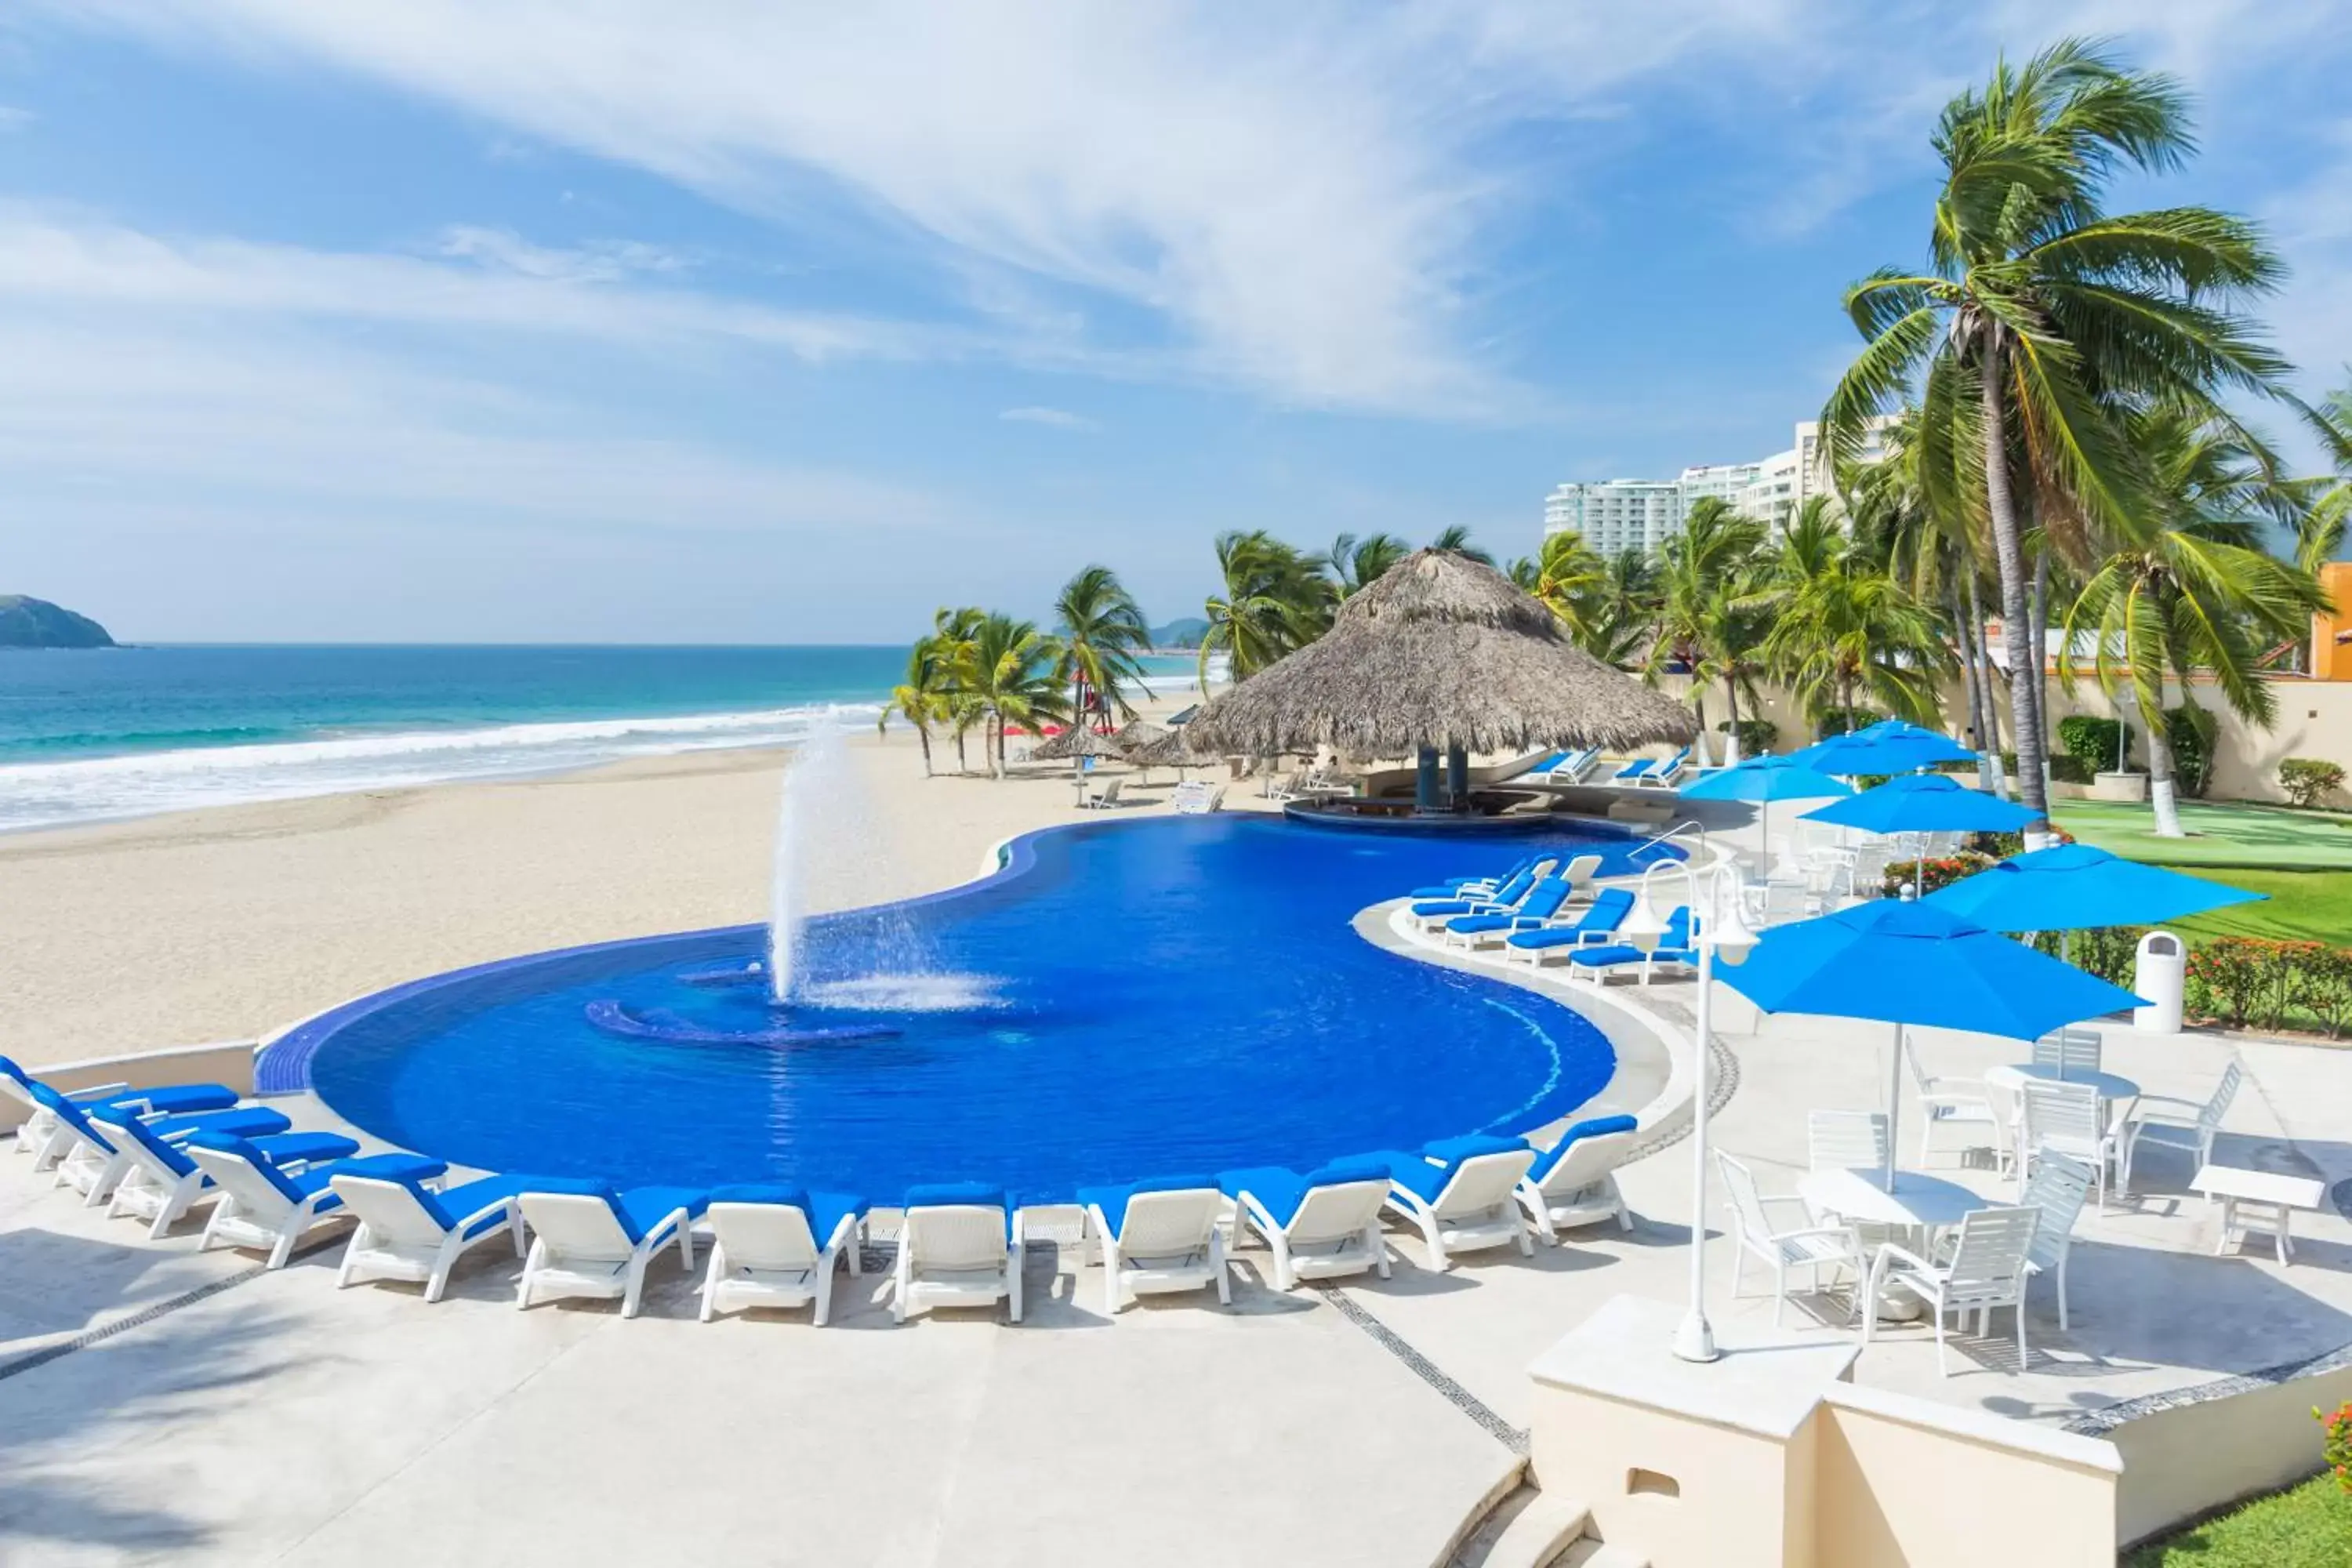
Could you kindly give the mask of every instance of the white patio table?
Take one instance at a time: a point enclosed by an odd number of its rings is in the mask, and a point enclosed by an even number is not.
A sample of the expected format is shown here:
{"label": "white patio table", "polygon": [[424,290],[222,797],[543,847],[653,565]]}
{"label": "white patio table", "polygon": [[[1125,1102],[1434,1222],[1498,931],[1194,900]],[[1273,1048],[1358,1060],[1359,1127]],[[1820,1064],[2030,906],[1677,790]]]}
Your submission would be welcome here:
{"label": "white patio table", "polygon": [[[1958,1224],[1969,1212],[1998,1203],[1959,1184],[1923,1173],[1896,1170],[1891,1192],[1877,1170],[1835,1169],[1811,1173],[1799,1182],[1796,1192],[1816,1213],[1829,1213],[1852,1223],[1892,1227],[1906,1232],[1902,1244],[1923,1257],[1932,1256],[1935,1232]],[[1925,1304],[1908,1289],[1890,1283],[1877,1305],[1880,1319],[1910,1321],[1923,1314]]]}

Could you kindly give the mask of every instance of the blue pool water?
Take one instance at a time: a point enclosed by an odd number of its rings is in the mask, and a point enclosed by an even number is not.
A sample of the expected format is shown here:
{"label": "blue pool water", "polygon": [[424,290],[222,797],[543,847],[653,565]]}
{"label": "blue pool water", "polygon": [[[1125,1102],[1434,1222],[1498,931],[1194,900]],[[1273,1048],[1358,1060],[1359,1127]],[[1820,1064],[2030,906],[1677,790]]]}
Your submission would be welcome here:
{"label": "blue pool water", "polygon": [[264,1079],[307,1056],[311,1084],[338,1113],[392,1142],[491,1170],[688,1184],[777,1178],[888,1201],[917,1181],[988,1180],[1031,1202],[1062,1200],[1084,1184],[1267,1163],[1306,1167],[1337,1156],[1478,1131],[1527,1131],[1561,1117],[1598,1092],[1613,1072],[1612,1051],[1591,1024],[1545,996],[1381,951],[1350,929],[1360,909],[1448,874],[1479,871],[1540,845],[1586,847],[1629,869],[1633,840],[1559,836],[1479,846],[1415,836],[1356,834],[1233,814],[1095,824],[1031,835],[998,877],[932,899],[826,918],[812,925],[806,962],[814,1001],[781,1016],[793,1030],[890,1030],[886,1037],[790,1045],[673,1043],[597,1027],[591,1009],[717,1034],[757,1034],[778,1025],[757,987],[710,982],[758,955],[763,934],[752,928],[627,942],[494,965],[354,1005],[277,1047]]}

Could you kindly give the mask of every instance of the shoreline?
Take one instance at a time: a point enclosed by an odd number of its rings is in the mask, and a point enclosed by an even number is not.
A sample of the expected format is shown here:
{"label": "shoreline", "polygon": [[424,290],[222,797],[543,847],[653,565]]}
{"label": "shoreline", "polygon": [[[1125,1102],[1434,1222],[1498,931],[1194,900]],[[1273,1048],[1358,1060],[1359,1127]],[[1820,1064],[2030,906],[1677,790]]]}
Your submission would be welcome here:
{"label": "shoreline", "polygon": [[[774,825],[791,745],[764,744],[635,757],[530,776],[463,780],[182,810],[0,835],[0,949],[12,956],[0,979],[0,1051],[32,1066],[221,1040],[249,1040],[373,990],[470,963],[578,943],[766,920]],[[926,779],[916,736],[898,724],[884,738],[867,729],[846,738],[872,853],[807,889],[818,912],[932,892],[970,880],[994,844],[1038,827],[1076,820],[1067,763],[1013,771],[1003,782],[954,773],[953,745],[934,741],[939,776]],[[1160,717],[1192,700],[1189,693],[1139,706]]]}

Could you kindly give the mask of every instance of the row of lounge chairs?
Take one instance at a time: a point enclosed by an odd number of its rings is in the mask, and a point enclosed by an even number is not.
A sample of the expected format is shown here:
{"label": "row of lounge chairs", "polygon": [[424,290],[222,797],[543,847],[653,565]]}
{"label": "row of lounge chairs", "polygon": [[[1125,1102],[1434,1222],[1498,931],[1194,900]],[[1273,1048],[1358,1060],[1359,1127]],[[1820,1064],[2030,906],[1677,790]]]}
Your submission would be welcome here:
{"label": "row of lounge chairs", "polygon": [[[361,1155],[355,1141],[339,1134],[293,1131],[283,1114],[214,1084],[134,1090],[119,1084],[63,1094],[0,1057],[0,1090],[26,1108],[16,1147],[90,1205],[145,1220],[157,1239],[198,1205],[212,1205],[199,1249],[222,1245],[265,1251],[273,1269],[329,1223],[356,1220],[337,1270],[339,1289],[378,1279],[424,1283],[426,1302],[440,1300],[457,1262],[476,1247],[504,1239],[522,1260],[517,1307],[560,1297],[620,1298],[623,1317],[637,1315],[650,1263],[673,1247],[690,1272],[698,1236],[710,1244],[699,1294],[702,1320],[743,1309],[811,1306],[816,1324],[826,1323],[837,1269],[858,1275],[869,1208],[862,1199],[778,1184],[615,1189],[595,1181],[495,1174],[446,1186],[446,1163],[407,1152]],[[1430,1268],[1443,1272],[1461,1251],[1559,1239],[1562,1228],[1610,1220],[1632,1227],[1614,1174],[1634,1146],[1636,1120],[1622,1114],[1579,1122],[1546,1151],[1517,1138],[1479,1135],[1340,1160],[1303,1173],[1274,1166],[1081,1191],[1087,1236],[1099,1246],[1108,1313],[1146,1293],[1213,1288],[1230,1302],[1229,1250],[1254,1230],[1270,1248],[1275,1287],[1391,1268],[1382,1224],[1391,1218],[1418,1229]],[[920,1185],[906,1193],[890,1296],[894,1319],[932,1306],[1005,1306],[1020,1321],[1024,1214],[993,1186]]]}
{"label": "row of lounge chairs", "polygon": [[[1673,788],[1689,765],[1690,748],[1686,747],[1666,758],[1635,758],[1620,766],[1604,782],[1610,784],[1645,788]],[[1601,752],[1598,747],[1576,751],[1556,751],[1542,757],[1517,776],[1531,782],[1569,784],[1584,783],[1601,763]]]}
{"label": "row of lounge chairs", "polygon": [[[1611,973],[1633,973],[1644,987],[1664,968],[1695,969],[1690,910],[1678,907],[1668,919],[1667,931],[1654,950],[1646,952],[1615,938],[1636,900],[1630,889],[1595,888],[1592,881],[1602,861],[1596,856],[1578,856],[1562,865],[1551,858],[1535,855],[1514,866],[1499,882],[1467,879],[1417,889],[1409,913],[1425,933],[1437,935],[1443,944],[1474,951],[1500,947],[1506,961],[1523,961],[1538,968],[1557,953],[1568,962],[1571,976],[1601,984]],[[1570,908],[1580,898],[1590,900],[1580,912]]]}

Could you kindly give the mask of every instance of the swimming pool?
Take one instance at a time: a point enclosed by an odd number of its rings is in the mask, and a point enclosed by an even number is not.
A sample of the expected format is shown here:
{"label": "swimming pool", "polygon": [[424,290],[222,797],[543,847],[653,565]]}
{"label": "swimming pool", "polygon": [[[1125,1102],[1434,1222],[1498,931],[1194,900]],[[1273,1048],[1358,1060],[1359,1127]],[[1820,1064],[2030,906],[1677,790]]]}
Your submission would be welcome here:
{"label": "swimming pool", "polygon": [[778,1026],[758,986],[729,983],[762,949],[760,927],[652,938],[507,961],[381,993],[289,1032],[263,1058],[264,1087],[310,1085],[338,1114],[386,1141],[473,1166],[634,1184],[783,1180],[887,1201],[921,1180],[1000,1183],[1024,1202],[1061,1201],[1087,1183],[1273,1163],[1306,1167],[1339,1155],[1477,1131],[1524,1131],[1565,1116],[1609,1081],[1615,1061],[1606,1039],[1573,1010],[1527,990],[1381,951],[1350,929],[1359,910],[1445,875],[1482,869],[1542,846],[1603,854],[1608,873],[1631,868],[1631,838],[1555,833],[1497,846],[1313,828],[1244,813],[1100,823],[1048,830],[1014,841],[998,875],[930,898],[817,919],[803,942],[812,1002],[782,1016],[795,1043],[743,1043]]}

